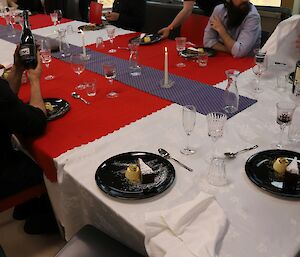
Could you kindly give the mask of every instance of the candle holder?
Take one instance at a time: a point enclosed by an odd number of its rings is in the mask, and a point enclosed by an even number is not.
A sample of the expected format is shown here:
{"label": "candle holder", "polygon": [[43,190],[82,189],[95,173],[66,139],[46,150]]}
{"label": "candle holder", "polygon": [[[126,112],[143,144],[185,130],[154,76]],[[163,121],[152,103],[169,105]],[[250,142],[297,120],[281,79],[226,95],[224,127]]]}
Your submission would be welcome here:
{"label": "candle holder", "polygon": [[86,60],[84,61],[90,60],[91,56],[90,54],[85,54],[87,55],[81,54],[83,59]]}
{"label": "candle holder", "polygon": [[169,79],[168,81],[165,81],[163,78],[159,83],[162,88],[170,88],[176,83],[174,81]]}

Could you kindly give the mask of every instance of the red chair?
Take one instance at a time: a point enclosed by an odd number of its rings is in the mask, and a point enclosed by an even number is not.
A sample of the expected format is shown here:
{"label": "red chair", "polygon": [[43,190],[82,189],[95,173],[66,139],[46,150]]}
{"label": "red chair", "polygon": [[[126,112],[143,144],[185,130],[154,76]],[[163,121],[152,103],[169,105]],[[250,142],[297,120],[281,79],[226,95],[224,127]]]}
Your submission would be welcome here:
{"label": "red chair", "polygon": [[187,41],[189,41],[197,45],[198,46],[203,46],[203,41],[204,31],[209,19],[209,17],[207,16],[195,14],[191,14],[187,20],[182,24],[180,31],[180,35],[187,38]]}
{"label": "red chair", "polygon": [[92,1],[90,4],[89,18],[89,22],[92,23],[98,24],[102,24],[102,18],[101,20],[102,12],[103,4],[102,4]]}
{"label": "red chair", "polygon": [[39,196],[46,192],[46,188],[44,184],[44,183],[36,185],[35,185],[28,188],[20,192],[15,194],[16,195],[9,196],[5,198],[0,199],[0,212],[2,212],[11,208],[17,205],[24,203],[29,200]]}

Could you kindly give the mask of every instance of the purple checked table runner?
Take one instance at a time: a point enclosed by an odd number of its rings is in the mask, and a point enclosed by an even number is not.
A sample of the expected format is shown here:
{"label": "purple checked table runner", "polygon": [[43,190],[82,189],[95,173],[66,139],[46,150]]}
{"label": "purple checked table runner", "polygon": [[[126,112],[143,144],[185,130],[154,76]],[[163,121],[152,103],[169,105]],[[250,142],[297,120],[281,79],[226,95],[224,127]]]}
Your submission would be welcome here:
{"label": "purple checked table runner", "polygon": [[[169,74],[169,78],[175,82],[173,87],[167,89],[160,87],[159,83],[163,78],[164,74],[162,71],[149,67],[141,65],[142,71],[142,75],[134,77],[129,74],[129,65],[128,61],[123,59],[102,53],[97,52],[87,49],[87,53],[92,57],[86,61],[86,69],[94,72],[103,75],[102,63],[111,62],[115,63],[117,70],[116,80],[148,93],[171,101],[181,105],[194,105],[199,113],[205,115],[212,111],[223,112],[224,105],[223,96],[224,90],[213,87],[203,83],[178,76],[173,74]],[[239,108],[237,112],[228,116],[230,117],[256,103],[256,100],[244,96],[240,96]],[[20,33],[18,30],[15,38],[8,38],[5,26],[0,26],[0,38],[13,43],[19,43]],[[70,45],[70,51],[72,54],[79,53],[82,51],[81,47]],[[51,54],[56,58],[69,62],[70,62],[70,58],[62,58],[58,52]],[[35,38],[38,40],[44,38],[35,34]]]}

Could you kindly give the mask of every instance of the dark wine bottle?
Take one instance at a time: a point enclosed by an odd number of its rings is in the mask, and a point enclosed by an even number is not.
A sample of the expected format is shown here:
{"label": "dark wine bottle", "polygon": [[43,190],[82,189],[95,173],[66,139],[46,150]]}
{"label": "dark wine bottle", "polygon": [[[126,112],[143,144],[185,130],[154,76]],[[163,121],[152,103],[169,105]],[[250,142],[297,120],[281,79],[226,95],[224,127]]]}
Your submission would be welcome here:
{"label": "dark wine bottle", "polygon": [[294,93],[297,81],[299,84],[300,80],[300,60],[298,60],[296,64],[294,75],[293,87],[292,92]]}
{"label": "dark wine bottle", "polygon": [[21,32],[20,45],[19,54],[22,62],[26,70],[27,69],[32,69],[36,68],[37,64],[37,55],[35,41],[32,33],[30,27],[28,16],[28,12],[29,11],[25,10],[23,12],[23,16],[24,20],[22,34]]}

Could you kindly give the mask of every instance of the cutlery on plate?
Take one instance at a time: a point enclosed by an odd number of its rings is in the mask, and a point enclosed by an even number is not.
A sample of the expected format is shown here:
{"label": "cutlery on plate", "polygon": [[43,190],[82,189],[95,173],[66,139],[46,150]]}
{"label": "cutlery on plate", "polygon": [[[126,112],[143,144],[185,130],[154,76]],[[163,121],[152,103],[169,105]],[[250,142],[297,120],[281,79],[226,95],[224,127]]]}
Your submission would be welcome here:
{"label": "cutlery on plate", "polygon": [[89,102],[83,98],[77,93],[76,92],[72,92],[71,94],[73,98],[78,99],[79,99],[84,102],[84,103],[89,105],[91,103]]}
{"label": "cutlery on plate", "polygon": [[176,159],[170,156],[170,155],[165,149],[159,148],[158,151],[160,155],[166,159],[171,159],[178,163],[180,165],[184,168],[191,172],[194,170],[190,168]]}
{"label": "cutlery on plate", "polygon": [[256,147],[257,149],[258,145],[254,145],[254,146],[240,150],[236,152],[226,152],[224,153],[225,157],[229,158],[230,159],[234,158],[240,153],[255,149]]}
{"label": "cutlery on plate", "polygon": [[117,48],[120,50],[130,50],[129,47],[122,47],[118,46]]}

